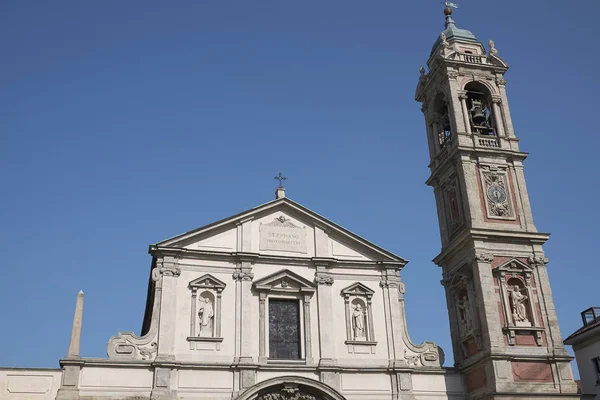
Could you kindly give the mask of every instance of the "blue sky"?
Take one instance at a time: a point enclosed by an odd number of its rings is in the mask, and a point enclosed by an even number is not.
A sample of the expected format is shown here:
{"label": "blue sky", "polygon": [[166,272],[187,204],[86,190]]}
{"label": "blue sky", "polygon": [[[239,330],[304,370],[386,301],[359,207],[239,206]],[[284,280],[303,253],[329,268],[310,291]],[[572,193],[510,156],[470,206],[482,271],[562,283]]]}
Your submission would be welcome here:
{"label": "blue sky", "polygon": [[[401,274],[407,286],[406,301],[408,325],[413,341],[434,340],[452,354],[440,269],[430,261],[441,250],[432,188],[426,186],[428,158],[423,117],[414,97],[419,71],[443,25],[442,5],[437,1],[207,1],[37,1],[3,1],[0,7],[0,183],[4,193],[0,198],[0,249],[3,256],[0,366],[58,367],[58,359],[66,354],[76,294],[81,288],[86,292],[82,350],[84,356],[104,358],[108,339],[119,331],[140,331],[150,263],[148,245],[272,200],[278,171],[285,173],[288,197],[410,261]],[[550,258],[549,271],[562,333],[565,337],[581,325],[580,310],[598,304],[598,186],[598,75],[597,26],[598,3],[588,0],[570,2],[505,0],[501,3],[464,0],[455,15],[457,26],[472,30],[483,43],[493,37],[500,55],[512,66],[507,74],[509,103],[522,150],[531,153],[524,166],[537,229],[553,234],[545,249]]]}

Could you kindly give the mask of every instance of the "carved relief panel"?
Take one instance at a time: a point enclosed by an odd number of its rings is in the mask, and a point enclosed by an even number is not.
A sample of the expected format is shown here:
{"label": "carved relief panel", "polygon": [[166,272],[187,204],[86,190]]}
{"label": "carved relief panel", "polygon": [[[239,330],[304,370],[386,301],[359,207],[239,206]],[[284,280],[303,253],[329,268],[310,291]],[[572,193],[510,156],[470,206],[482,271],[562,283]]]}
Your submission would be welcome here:
{"label": "carved relief panel", "polygon": [[374,291],[359,282],[357,282],[340,291],[344,298],[345,306],[346,326],[347,338],[346,342],[349,353],[375,353],[375,346],[377,343],[374,337],[374,332],[372,310],[372,298]]}
{"label": "carved relief panel", "polygon": [[510,220],[515,219],[515,214],[507,171],[500,168],[489,166],[481,166],[482,195],[485,206],[487,217],[491,219],[506,219]]}
{"label": "carved relief panel", "polygon": [[537,345],[542,346],[542,333],[544,330],[535,312],[535,297],[532,276],[533,269],[528,265],[518,259],[513,259],[493,269],[498,283],[503,311],[504,321],[504,330],[508,337],[508,341],[509,345],[515,345],[517,336],[533,336]]}
{"label": "carved relief panel", "polygon": [[188,338],[190,345],[190,349],[214,350],[219,351],[222,340],[221,333],[221,309],[222,293],[226,285],[221,281],[208,274],[196,279],[189,283],[191,294],[190,336]]}

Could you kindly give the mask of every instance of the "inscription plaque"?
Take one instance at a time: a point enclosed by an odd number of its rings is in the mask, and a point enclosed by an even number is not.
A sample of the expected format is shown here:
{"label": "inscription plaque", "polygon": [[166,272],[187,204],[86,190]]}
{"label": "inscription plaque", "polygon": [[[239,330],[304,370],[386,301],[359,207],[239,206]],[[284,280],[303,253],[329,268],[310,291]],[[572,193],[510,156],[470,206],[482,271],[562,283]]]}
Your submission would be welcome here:
{"label": "inscription plaque", "polygon": [[307,253],[306,228],[284,226],[264,225],[260,225],[260,250],[270,250],[292,252],[303,253]]}

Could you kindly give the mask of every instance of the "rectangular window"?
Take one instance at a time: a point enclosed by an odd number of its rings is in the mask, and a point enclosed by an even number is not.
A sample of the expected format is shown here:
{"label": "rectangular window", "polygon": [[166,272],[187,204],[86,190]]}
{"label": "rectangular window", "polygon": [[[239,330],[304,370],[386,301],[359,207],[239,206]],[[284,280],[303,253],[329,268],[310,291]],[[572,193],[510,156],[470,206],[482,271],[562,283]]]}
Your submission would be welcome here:
{"label": "rectangular window", "polygon": [[269,359],[296,360],[301,359],[300,332],[300,309],[298,300],[269,299]]}
{"label": "rectangular window", "polygon": [[591,360],[594,365],[596,376],[596,383],[599,384],[600,384],[600,357],[597,357]]}

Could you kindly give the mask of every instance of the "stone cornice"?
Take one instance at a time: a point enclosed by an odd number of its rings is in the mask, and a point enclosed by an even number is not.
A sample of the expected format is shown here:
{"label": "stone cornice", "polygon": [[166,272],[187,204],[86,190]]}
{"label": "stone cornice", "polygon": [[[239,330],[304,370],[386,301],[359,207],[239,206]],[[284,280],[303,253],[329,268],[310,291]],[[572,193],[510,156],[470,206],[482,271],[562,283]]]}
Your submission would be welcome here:
{"label": "stone cornice", "polygon": [[436,265],[441,266],[446,258],[450,257],[458,251],[462,250],[464,243],[470,240],[500,241],[508,239],[521,242],[525,244],[542,244],[546,242],[550,236],[548,233],[500,230],[481,228],[472,228],[464,231],[457,237],[453,240],[451,244],[440,252],[433,260]]}
{"label": "stone cornice", "polygon": [[[448,68],[451,68],[451,73],[457,73],[457,77],[468,77],[473,75],[464,72],[465,68],[479,71],[492,72],[492,74],[498,74],[502,75],[509,69],[506,67],[489,64],[472,64],[464,61],[448,59],[444,59],[442,62],[438,63],[437,68],[430,70],[423,79],[419,79],[415,96],[416,101],[423,102],[423,96],[427,93],[430,86],[433,82],[437,84],[435,77],[439,74],[447,77]],[[502,83],[498,83],[503,85],[507,82],[502,79]],[[431,58],[427,63],[429,65],[432,60]]]}
{"label": "stone cornice", "polygon": [[536,354],[530,354],[526,355],[497,350],[492,352],[488,349],[467,360],[461,364],[460,368],[466,373],[470,370],[480,365],[490,359],[495,360],[522,361],[538,361],[561,362],[571,362],[574,358],[565,353],[565,355],[558,355],[547,352]]}
{"label": "stone cornice", "polygon": [[[433,159],[429,165],[431,172],[430,176],[425,183],[430,186],[434,186],[438,175],[443,174],[448,170],[452,163],[457,162],[460,156],[472,157],[473,155],[480,156],[478,155],[485,156],[496,155],[506,159],[513,159],[522,162],[527,158],[529,153],[500,148],[490,148],[467,146],[457,146],[448,151],[441,160]],[[517,140],[510,138],[502,138],[502,140]],[[436,163],[437,161],[437,166],[433,167]]]}
{"label": "stone cornice", "polygon": [[393,265],[402,266],[406,265],[407,261],[376,261],[354,260],[342,260],[335,258],[311,257],[294,257],[242,252],[222,252],[179,248],[159,247],[153,245],[148,252],[155,257],[168,256],[178,256],[180,260],[187,259],[214,260],[236,263],[241,261],[255,263],[293,264],[297,265],[310,266],[317,264],[321,265],[325,264],[333,268],[336,266],[350,267],[354,266],[359,267],[368,266]]}
{"label": "stone cornice", "polygon": [[[167,361],[121,360],[117,361],[109,359],[95,358],[83,358],[74,363],[73,360],[60,360],[61,365],[72,365],[94,367],[104,367],[108,368],[117,367],[122,367],[146,369],[150,367],[197,369],[207,370],[208,369],[231,370],[240,368],[262,370],[276,370],[280,371],[284,370],[295,371],[300,370],[313,372],[327,370],[333,370],[343,372],[357,372],[361,371],[378,372],[393,372],[403,371],[416,373],[437,374],[442,374],[457,373],[457,369],[450,367],[424,367],[390,366],[386,364],[376,365],[349,364],[335,365],[325,367],[314,364],[305,365],[278,363],[254,363],[241,365],[236,364],[232,361],[226,362],[216,362],[204,361],[200,362],[178,361]],[[61,369],[56,369],[53,371],[61,371]]]}

